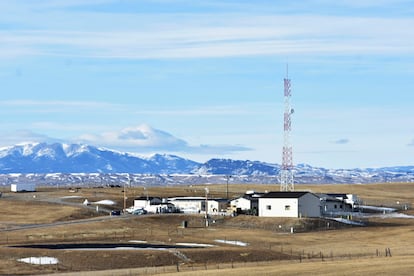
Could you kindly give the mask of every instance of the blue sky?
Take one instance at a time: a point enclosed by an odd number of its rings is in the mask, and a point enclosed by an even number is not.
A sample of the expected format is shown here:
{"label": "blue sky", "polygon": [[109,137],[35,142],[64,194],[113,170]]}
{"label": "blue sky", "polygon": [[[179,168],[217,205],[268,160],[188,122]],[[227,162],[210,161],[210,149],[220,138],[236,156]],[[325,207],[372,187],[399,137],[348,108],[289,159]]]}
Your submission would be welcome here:
{"label": "blue sky", "polygon": [[118,0],[0,0],[0,116],[0,146],[39,141],[81,142],[117,150],[143,154],[170,153],[202,162],[214,157],[257,160],[280,164],[283,139],[283,80],[289,63],[289,76],[292,80],[292,104],[295,110],[292,126],[292,141],[294,149],[294,162],[333,168],[376,167],[413,164],[414,134],[414,4],[407,0],[359,0],[258,1]]}

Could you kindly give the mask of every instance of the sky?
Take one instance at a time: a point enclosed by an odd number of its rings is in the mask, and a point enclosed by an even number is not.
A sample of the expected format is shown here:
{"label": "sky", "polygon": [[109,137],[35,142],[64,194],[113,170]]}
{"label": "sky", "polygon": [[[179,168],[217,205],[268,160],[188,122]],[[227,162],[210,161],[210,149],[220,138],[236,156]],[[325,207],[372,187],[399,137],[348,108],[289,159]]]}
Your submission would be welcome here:
{"label": "sky", "polygon": [[293,162],[328,168],[371,168],[414,164],[414,2],[407,0],[300,0],[296,1],[268,0],[199,0],[0,0],[0,146],[4,147],[27,142],[48,142],[83,143],[115,150],[145,155],[155,153],[174,154],[200,162],[215,158],[254,160],[280,164],[282,159],[284,102],[283,95],[283,79],[288,75],[292,83],[291,103],[293,107],[291,141],[293,148]]}

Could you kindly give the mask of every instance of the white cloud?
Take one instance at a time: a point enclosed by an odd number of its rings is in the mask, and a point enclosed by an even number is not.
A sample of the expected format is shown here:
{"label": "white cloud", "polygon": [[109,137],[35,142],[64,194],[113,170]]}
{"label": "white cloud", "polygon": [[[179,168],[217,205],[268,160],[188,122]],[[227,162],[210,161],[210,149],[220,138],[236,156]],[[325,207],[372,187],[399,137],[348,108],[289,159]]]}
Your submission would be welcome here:
{"label": "white cloud", "polygon": [[51,137],[47,135],[34,132],[30,130],[19,130],[5,134],[0,136],[0,146],[10,146],[22,143],[38,143],[43,142],[52,143],[56,142],[63,143],[82,143],[89,144],[93,146],[99,146],[129,152],[137,153],[162,152],[193,154],[206,155],[211,154],[217,156],[224,154],[242,152],[251,150],[250,148],[240,145],[190,145],[184,140],[176,137],[165,131],[153,128],[148,125],[144,124],[139,126],[125,128],[117,132],[107,132],[100,134],[84,134],[74,139],[63,139]]}
{"label": "white cloud", "polygon": [[239,145],[190,145],[184,140],[176,137],[165,131],[153,128],[148,125],[144,124],[139,126],[126,128],[118,132],[108,132],[96,135],[97,134],[85,134],[80,136],[77,140],[84,143],[103,146],[110,148],[114,148],[131,152],[177,152],[186,153],[209,154],[214,153],[218,154],[251,150],[249,148]]}
{"label": "white cloud", "polygon": [[0,137],[0,145],[3,146],[11,146],[16,144],[25,143],[35,143],[46,142],[50,143],[57,142],[64,142],[60,139],[51,137],[50,136],[34,132],[30,130],[25,129],[21,129],[16,131],[7,133],[3,133]]}

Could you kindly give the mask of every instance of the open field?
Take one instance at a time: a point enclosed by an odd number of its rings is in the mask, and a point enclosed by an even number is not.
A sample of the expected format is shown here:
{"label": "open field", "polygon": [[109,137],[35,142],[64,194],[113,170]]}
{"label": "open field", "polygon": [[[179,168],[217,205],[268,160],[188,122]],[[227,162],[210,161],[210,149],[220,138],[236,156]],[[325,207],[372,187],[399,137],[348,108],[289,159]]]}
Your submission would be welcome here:
{"label": "open field", "polygon": [[[123,188],[81,189],[74,193],[66,189],[44,188],[37,193],[14,194],[3,191],[3,196],[0,200],[0,274],[35,274],[83,272],[91,271],[95,275],[134,275],[180,273],[190,275],[211,275],[218,272],[230,275],[305,275],[312,271],[327,275],[411,275],[414,265],[414,218],[370,218],[368,227],[344,227],[322,220],[300,219],[262,218],[245,216],[233,217],[217,217],[211,227],[205,229],[202,215],[157,215],[109,217],[106,213],[111,209],[121,209],[123,205]],[[414,183],[393,183],[387,184],[353,185],[297,185],[296,189],[318,192],[356,193],[368,204],[391,206],[414,203]],[[215,247],[159,250],[138,249],[106,250],[99,249],[81,250],[9,247],[15,245],[83,243],[118,243],[127,244],[131,241],[146,242],[152,244],[174,245],[180,243],[209,244]],[[204,186],[180,187],[132,188],[127,190],[127,206],[131,205],[134,197],[145,195],[165,197],[169,196],[204,195]],[[245,185],[229,185],[230,196],[243,194],[247,190],[265,191],[277,190],[279,186]],[[59,260],[58,265],[36,265],[17,262],[18,258],[51,256]],[[113,206],[104,206],[97,213],[95,207],[81,205],[86,198],[91,202],[102,200],[112,200],[117,203]],[[212,196],[226,197],[226,185],[209,186]],[[216,241],[238,241],[249,244],[245,247]],[[182,221],[188,221],[188,228],[181,228]],[[292,226],[296,230],[293,235],[289,231]],[[412,210],[406,210],[406,214],[414,215]],[[385,253],[389,247],[391,256]],[[107,270],[98,274],[97,270]]]}

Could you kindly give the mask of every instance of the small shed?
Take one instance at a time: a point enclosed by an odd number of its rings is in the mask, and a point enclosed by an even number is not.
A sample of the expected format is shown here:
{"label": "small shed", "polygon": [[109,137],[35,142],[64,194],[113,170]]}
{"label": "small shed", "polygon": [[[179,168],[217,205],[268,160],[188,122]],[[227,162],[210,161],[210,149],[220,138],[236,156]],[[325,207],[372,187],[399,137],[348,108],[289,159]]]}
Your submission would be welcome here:
{"label": "small shed", "polygon": [[208,199],[208,204],[207,213],[210,214],[214,214],[225,213],[227,208],[228,202],[228,200],[226,199],[218,198],[214,198],[212,199]]}
{"label": "small shed", "polygon": [[301,192],[270,192],[264,195],[258,199],[259,203],[259,216],[264,217],[297,217],[295,218],[304,217],[320,217],[321,215],[320,198],[316,195],[309,192],[303,191]]}

